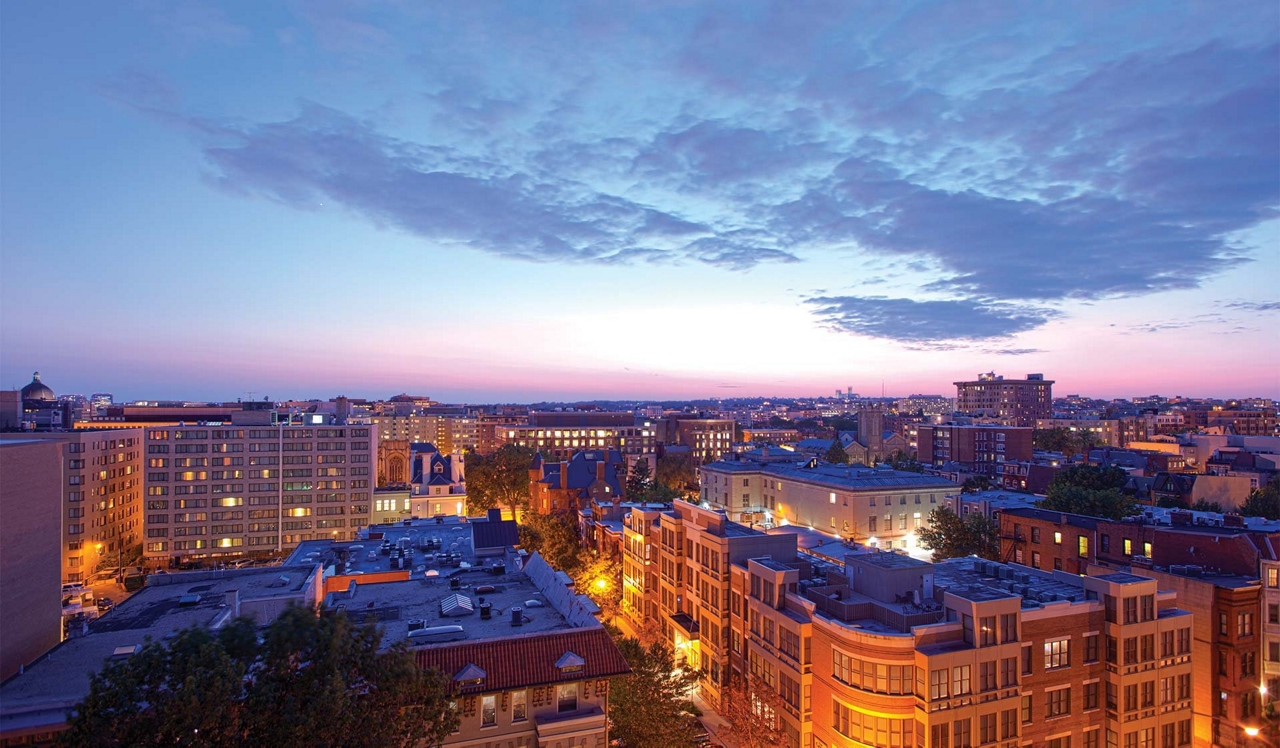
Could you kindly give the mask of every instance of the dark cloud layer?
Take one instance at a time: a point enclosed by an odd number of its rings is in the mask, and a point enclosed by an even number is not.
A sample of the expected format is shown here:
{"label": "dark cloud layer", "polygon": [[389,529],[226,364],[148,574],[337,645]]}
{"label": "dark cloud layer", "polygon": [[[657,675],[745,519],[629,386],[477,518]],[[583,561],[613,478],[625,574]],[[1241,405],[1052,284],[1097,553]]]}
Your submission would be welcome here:
{"label": "dark cloud layer", "polygon": [[965,300],[921,301],[900,298],[845,296],[824,296],[807,299],[816,316],[832,329],[875,338],[893,339],[910,343],[937,343],[947,341],[974,341],[1006,337],[1038,327],[1057,316],[1053,311],[1040,308]]}
{"label": "dark cloud layer", "polygon": [[[1280,214],[1280,28],[1266,3],[1205,7],[1170,14],[1162,5],[1134,6],[1123,17],[1028,6],[741,2],[708,9],[649,4],[606,12],[589,5],[535,19],[486,7],[423,11],[411,56],[433,85],[423,97],[439,142],[390,137],[387,125],[309,104],[292,120],[229,126],[198,122],[218,185],[307,209],[333,205],[428,240],[536,262],[699,263],[734,271],[806,261],[886,260],[886,271],[915,280],[912,298],[824,296],[808,300],[818,320],[851,333],[928,345],[1014,335],[1043,325],[1063,303],[1188,289],[1251,258],[1235,235]],[[1230,307],[1239,311],[1271,311],[1268,303]],[[394,46],[390,28],[378,47]]]}

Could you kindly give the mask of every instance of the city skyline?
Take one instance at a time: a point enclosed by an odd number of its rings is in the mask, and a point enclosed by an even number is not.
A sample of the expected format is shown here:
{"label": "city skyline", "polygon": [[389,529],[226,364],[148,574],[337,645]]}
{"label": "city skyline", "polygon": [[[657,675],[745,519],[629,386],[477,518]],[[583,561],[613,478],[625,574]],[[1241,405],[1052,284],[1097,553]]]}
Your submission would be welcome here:
{"label": "city skyline", "polygon": [[387,396],[408,390],[455,402],[823,395],[851,385],[864,394],[951,393],[952,383],[991,369],[1012,378],[1043,371],[1064,395],[1280,397],[1280,297],[1280,16],[1273,4],[1085,6],[728,4],[403,6],[309,3],[292,9],[189,1],[166,6],[5,6],[0,31],[0,249],[0,386],[21,388],[38,368],[57,393],[111,391],[126,399]]}

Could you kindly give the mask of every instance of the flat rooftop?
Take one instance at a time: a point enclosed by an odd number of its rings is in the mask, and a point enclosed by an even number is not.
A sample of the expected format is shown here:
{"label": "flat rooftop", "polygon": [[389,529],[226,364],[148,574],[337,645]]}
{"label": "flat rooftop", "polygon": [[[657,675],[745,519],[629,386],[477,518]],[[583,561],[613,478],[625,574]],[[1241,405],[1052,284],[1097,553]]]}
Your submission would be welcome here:
{"label": "flat rooftop", "polygon": [[1110,582],[1120,584],[1131,584],[1151,581],[1150,577],[1143,577],[1125,572],[1114,572],[1101,575],[1096,575],[1097,578]]}
{"label": "flat rooftop", "polygon": [[869,564],[884,569],[922,568],[932,566],[929,562],[916,559],[908,555],[888,551],[871,549],[863,552],[856,552],[851,549],[848,555],[855,561]]}
{"label": "flat rooftop", "polygon": [[[382,552],[383,541],[389,541],[392,546],[414,549],[412,556],[407,556],[409,571],[424,572],[430,569],[464,568],[478,564],[472,545],[471,523],[452,517],[441,523],[430,520],[418,520],[402,523],[370,526],[363,535],[382,533],[383,538],[338,542],[327,540],[303,541],[289,556],[286,563],[320,563],[328,572],[340,562],[345,563],[345,574],[359,575],[393,571],[391,554]],[[456,567],[447,557],[455,556]]]}
{"label": "flat rooftop", "polygon": [[1040,608],[1046,603],[1064,600],[1078,602],[1086,600],[1085,591],[1077,576],[1059,572],[1061,576],[1014,564],[1005,564],[972,557],[949,559],[934,564],[935,587],[967,600],[979,602],[1016,597],[1021,599],[1021,608],[1026,609]]}
{"label": "flat rooftop", "polygon": [[316,573],[315,565],[287,565],[275,567],[153,575],[147,586],[89,624],[88,634],[65,640],[19,674],[0,684],[0,731],[64,722],[66,708],[81,700],[89,692],[90,672],[98,669],[118,648],[141,646],[147,638],[159,641],[169,638],[174,632],[196,625],[207,626],[231,615],[225,596],[234,589],[242,603],[273,598],[301,598]]}

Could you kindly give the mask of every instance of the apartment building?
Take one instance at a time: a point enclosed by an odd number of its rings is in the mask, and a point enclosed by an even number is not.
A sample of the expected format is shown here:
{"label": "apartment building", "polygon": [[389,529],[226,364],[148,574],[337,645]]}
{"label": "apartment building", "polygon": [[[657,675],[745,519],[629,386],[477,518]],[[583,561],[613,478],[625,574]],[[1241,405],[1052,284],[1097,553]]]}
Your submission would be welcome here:
{"label": "apartment building", "polygon": [[0,681],[4,681],[56,645],[62,638],[60,583],[62,567],[52,560],[62,555],[63,494],[62,445],[55,440],[12,439],[0,441],[0,543],[0,607],[6,614],[0,616]]}
{"label": "apartment building", "polygon": [[747,460],[725,460],[700,467],[701,500],[710,507],[724,510],[730,520],[768,528],[791,524],[810,527],[844,538],[850,538],[880,548],[915,548],[915,531],[924,526],[930,512],[949,494],[959,489],[959,485],[938,476],[889,469],[828,464],[812,459],[802,462],[766,462]]}
{"label": "apartment building", "polygon": [[1032,428],[989,425],[940,424],[942,425],[920,425],[917,430],[917,460],[923,464],[936,466],[955,465],[967,471],[992,477],[999,477],[1005,462],[1029,461],[1033,458]]}
{"label": "apartment building", "polygon": [[796,543],[793,535],[770,535],[727,520],[724,513],[677,500],[670,509],[636,508],[627,515],[623,555],[623,612],[635,629],[656,628],[688,666],[701,672],[700,686],[705,699],[716,705],[728,683],[730,648],[731,567],[736,563],[744,563],[749,558],[773,558],[795,561]]}
{"label": "apartment building", "polygon": [[648,455],[654,453],[657,441],[657,433],[652,423],[646,421],[637,425],[619,426],[584,426],[554,427],[530,425],[509,427],[504,430],[506,443],[513,444],[539,452],[548,460],[561,461],[570,459],[574,453],[580,450],[599,449],[613,449],[626,456]]}
{"label": "apartment building", "polygon": [[307,423],[265,409],[233,414],[230,424],[146,428],[146,465],[145,558],[149,566],[162,568],[185,562],[256,553],[276,553],[318,537],[349,539],[369,523],[372,486],[370,474],[378,427]]}
{"label": "apartment building", "polygon": [[954,382],[957,389],[957,411],[966,414],[993,417],[1011,425],[1034,428],[1037,419],[1052,419],[1052,381],[1044,378],[1043,374],[1028,374],[1024,380],[1008,380],[991,372],[978,375],[977,380]]}
{"label": "apartment building", "polygon": [[480,439],[479,421],[475,417],[464,415],[419,414],[397,415],[388,414],[369,417],[370,423],[378,428],[380,442],[431,443],[442,452],[447,453],[478,449]]}
{"label": "apartment building", "polygon": [[61,577],[64,582],[86,581],[101,567],[115,567],[136,556],[143,537],[143,428],[133,427],[107,430],[88,430],[0,434],[0,440],[41,440],[57,443],[62,455],[60,476],[62,508],[61,541]]}
{"label": "apartment building", "polygon": [[736,424],[733,419],[708,418],[689,414],[673,414],[665,417],[657,422],[658,441],[663,444],[684,446],[689,448],[695,464],[703,464],[721,459],[732,447]]}
{"label": "apartment building", "polygon": [[1135,416],[1112,419],[1084,419],[1050,418],[1037,419],[1034,425],[1036,429],[1064,428],[1076,434],[1087,433],[1093,436],[1096,444],[1114,447],[1124,447],[1133,441],[1141,441],[1147,439],[1146,420]]}
{"label": "apartment building", "polygon": [[1263,698],[1263,707],[1280,699],[1280,560],[1265,559],[1261,562],[1262,602],[1262,614],[1261,625],[1262,639],[1261,648],[1263,660],[1260,691]]}

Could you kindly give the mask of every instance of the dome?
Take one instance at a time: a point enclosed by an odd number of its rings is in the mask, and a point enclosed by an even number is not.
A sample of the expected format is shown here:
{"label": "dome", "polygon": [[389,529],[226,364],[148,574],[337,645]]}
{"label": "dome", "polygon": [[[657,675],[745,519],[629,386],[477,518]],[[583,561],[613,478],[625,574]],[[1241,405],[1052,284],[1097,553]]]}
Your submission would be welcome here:
{"label": "dome", "polygon": [[21,389],[21,400],[56,401],[55,393],[46,385],[41,381],[39,372],[33,373],[33,381]]}

